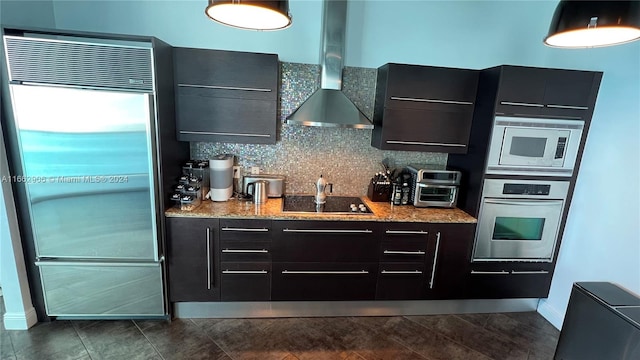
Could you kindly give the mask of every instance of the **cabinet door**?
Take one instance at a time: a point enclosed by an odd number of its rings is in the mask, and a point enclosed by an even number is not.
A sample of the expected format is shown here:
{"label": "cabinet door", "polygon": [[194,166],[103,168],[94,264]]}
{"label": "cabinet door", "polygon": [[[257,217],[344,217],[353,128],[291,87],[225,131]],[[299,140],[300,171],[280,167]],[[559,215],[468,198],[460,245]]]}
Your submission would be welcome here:
{"label": "cabinet door", "polygon": [[277,234],[273,241],[273,262],[376,262],[378,258],[379,238],[378,224],[373,222],[321,221],[274,221],[274,233]]}
{"label": "cabinet door", "polygon": [[273,144],[276,140],[276,127],[277,123],[276,112],[277,102],[270,100],[248,99],[241,99],[215,96],[215,91],[207,89],[178,88],[176,94],[176,101],[178,140],[185,141],[211,141],[245,143],[258,143]]}
{"label": "cabinet door", "polygon": [[268,301],[271,297],[271,262],[221,262],[221,301]]}
{"label": "cabinet door", "polygon": [[281,263],[273,263],[272,300],[371,300],[375,299],[376,281],[378,263],[298,263],[285,262]]}
{"label": "cabinet door", "polygon": [[517,298],[543,298],[548,296],[552,278],[553,263],[513,263],[503,262],[501,263],[475,263],[471,265],[469,272],[469,278],[467,283],[468,297],[478,299]]}
{"label": "cabinet door", "polygon": [[426,295],[426,290],[428,286],[427,275],[424,262],[380,262],[376,290],[376,300],[412,300],[423,299]]}
{"label": "cabinet door", "polygon": [[430,265],[431,273],[429,277],[428,292],[427,297],[435,299],[453,299],[465,297],[468,276],[475,229],[476,224],[432,224],[430,230],[433,241],[433,257]]}
{"label": "cabinet door", "polygon": [[218,219],[172,218],[167,218],[167,254],[169,285],[169,297],[171,302],[182,301],[216,301],[220,298],[218,271],[219,273],[218,244]]}
{"label": "cabinet door", "polygon": [[278,80],[278,57],[274,54],[268,54],[189,48],[174,48],[175,76],[177,84],[185,84],[263,90],[273,89]]}
{"label": "cabinet door", "polygon": [[277,55],[197,49],[174,48],[175,62],[176,114],[178,141],[198,141],[272,144],[276,144],[278,86],[279,67]]}
{"label": "cabinet door", "polygon": [[384,112],[384,121],[380,148],[387,150],[416,151],[430,151],[452,153],[466,153],[473,113],[472,108],[466,111],[421,110],[413,109],[386,108]]}
{"label": "cabinet door", "polygon": [[548,69],[544,98],[545,105],[550,108],[585,110],[589,109],[595,72],[591,72],[571,70]]}
{"label": "cabinet door", "polygon": [[474,70],[451,68],[396,64],[389,64],[388,83],[387,93],[390,98],[406,98],[420,100],[415,104],[422,103],[445,104],[453,102],[475,102],[478,80],[478,72]]}
{"label": "cabinet door", "polygon": [[520,107],[524,109],[529,108],[544,108],[544,100],[547,69],[521,67],[503,66],[499,86],[499,105]]}

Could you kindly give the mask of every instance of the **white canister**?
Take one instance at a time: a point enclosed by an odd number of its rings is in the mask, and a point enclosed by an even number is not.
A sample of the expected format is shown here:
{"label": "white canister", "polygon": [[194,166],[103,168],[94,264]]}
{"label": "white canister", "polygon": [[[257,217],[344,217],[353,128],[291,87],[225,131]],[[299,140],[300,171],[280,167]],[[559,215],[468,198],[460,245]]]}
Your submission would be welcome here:
{"label": "white canister", "polygon": [[233,196],[233,168],[234,156],[227,154],[216,155],[213,159],[209,160],[210,197],[212,201],[226,201]]}

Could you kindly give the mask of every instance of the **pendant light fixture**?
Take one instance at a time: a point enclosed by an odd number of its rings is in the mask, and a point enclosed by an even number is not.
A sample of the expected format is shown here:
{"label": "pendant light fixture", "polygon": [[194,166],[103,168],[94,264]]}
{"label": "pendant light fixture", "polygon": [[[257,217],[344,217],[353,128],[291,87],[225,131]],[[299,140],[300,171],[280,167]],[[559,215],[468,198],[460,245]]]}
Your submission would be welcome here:
{"label": "pendant light fixture", "polygon": [[208,0],[208,5],[205,11],[206,15],[213,20],[222,24],[242,29],[257,30],[278,30],[286,28],[290,26],[292,21],[289,11],[289,5],[288,0],[280,1],[259,1],[237,0]]}
{"label": "pendant light fixture", "polygon": [[561,0],[557,7],[551,22],[548,35],[544,40],[545,44],[552,47],[569,48],[581,48],[598,47],[621,44],[640,39],[640,1],[581,1]]}

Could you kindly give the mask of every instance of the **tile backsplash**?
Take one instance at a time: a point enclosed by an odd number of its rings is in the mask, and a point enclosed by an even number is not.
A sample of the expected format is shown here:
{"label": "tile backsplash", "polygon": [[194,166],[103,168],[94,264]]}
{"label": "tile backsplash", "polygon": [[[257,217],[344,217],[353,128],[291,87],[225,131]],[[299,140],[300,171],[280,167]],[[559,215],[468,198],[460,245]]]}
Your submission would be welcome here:
{"label": "tile backsplash", "polygon": [[[258,166],[262,173],[281,174],[286,176],[286,193],[313,193],[315,180],[322,174],[327,181],[333,183],[334,195],[366,195],[367,187],[371,177],[382,170],[381,161],[387,157],[395,167],[403,167],[411,163],[446,165],[448,154],[440,153],[392,151],[379,150],[371,146],[371,130],[312,127],[285,124],[284,120],[320,86],[320,67],[316,65],[281,62],[281,74],[278,140],[275,145],[191,142],[191,158],[196,159],[207,159],[219,154],[233,154],[236,158],[236,164],[245,167]],[[373,110],[375,98],[376,69],[345,67],[343,77],[343,92],[369,119],[373,119]]]}

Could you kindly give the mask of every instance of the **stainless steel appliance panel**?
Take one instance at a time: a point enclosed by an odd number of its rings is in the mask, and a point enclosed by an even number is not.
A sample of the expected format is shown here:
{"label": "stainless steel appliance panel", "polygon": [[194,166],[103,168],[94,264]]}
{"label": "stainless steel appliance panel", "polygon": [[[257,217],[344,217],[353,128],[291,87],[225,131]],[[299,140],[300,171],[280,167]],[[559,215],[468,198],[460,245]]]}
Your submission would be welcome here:
{"label": "stainless steel appliance panel", "polygon": [[569,185],[568,181],[505,180],[507,179],[486,179],[484,185],[473,255],[473,261],[541,261],[548,262],[552,261]]}
{"label": "stainless steel appliance panel", "polygon": [[513,175],[572,176],[577,156],[584,126],[584,120],[545,119],[496,116],[490,141],[486,172],[488,174]]}
{"label": "stainless steel appliance panel", "polygon": [[146,263],[92,262],[66,262],[42,261],[35,264],[39,266],[46,302],[47,314],[51,316],[138,316],[164,316],[164,304],[162,274],[160,263],[156,262]]}
{"label": "stainless steel appliance panel", "polygon": [[153,178],[150,126],[151,111],[150,96],[146,94],[21,85],[10,85],[24,172],[25,181],[38,257],[158,260],[157,229],[157,215],[154,209],[155,200]]}

